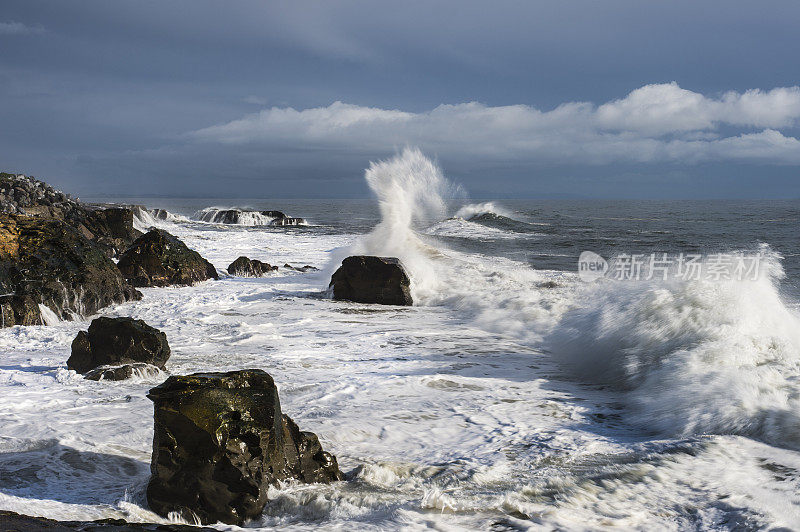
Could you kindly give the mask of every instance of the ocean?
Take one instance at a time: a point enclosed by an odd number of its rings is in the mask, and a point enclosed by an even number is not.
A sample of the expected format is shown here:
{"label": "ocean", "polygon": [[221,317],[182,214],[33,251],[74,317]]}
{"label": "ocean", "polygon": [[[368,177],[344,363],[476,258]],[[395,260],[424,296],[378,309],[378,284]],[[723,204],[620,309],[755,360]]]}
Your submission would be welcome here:
{"label": "ocean", "polygon": [[[221,277],[189,288],[143,288],[144,299],[106,309],[103,315],[132,316],[166,332],[173,353],[166,367],[172,374],[252,368],[266,369],[278,384],[283,408],[303,429],[315,432],[349,479],[332,485],[287,484],[271,488],[269,504],[253,528],[368,530],[584,530],[588,529],[735,530],[798,528],[800,517],[800,201],[726,201],[472,200],[431,162],[412,150],[366,171],[373,200],[322,200],[115,198],[172,212],[169,220],[143,219],[137,223],[167,229],[223,271],[240,254],[276,265],[315,266],[320,270],[305,273],[282,268],[264,278]],[[152,405],[144,394],[168,373],[116,382],[93,382],[65,369],[72,340],[92,317],[42,326],[0,329],[0,509],[67,520],[121,518],[133,521],[167,522],[149,511],[144,497],[152,445]],[[389,307],[333,301],[326,292],[331,273],[349,253],[400,257],[412,280],[413,307]],[[199,222],[199,210],[231,208],[276,209],[307,220],[307,225],[277,227]],[[582,252],[593,252],[608,262],[602,278],[586,279],[578,269]],[[668,259],[670,267],[655,272],[645,266],[652,257]],[[747,260],[747,271],[713,269],[724,258],[731,269]],[[638,257],[645,267],[625,270],[625,258]],[[700,264],[695,278],[680,271],[687,263]]]}

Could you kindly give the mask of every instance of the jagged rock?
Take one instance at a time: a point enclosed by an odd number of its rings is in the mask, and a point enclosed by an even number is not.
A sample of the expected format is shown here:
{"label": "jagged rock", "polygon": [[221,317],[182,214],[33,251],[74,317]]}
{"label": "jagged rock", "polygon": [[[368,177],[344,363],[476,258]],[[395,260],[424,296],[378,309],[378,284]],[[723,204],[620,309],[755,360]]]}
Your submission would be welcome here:
{"label": "jagged rock", "polygon": [[72,343],[72,353],[67,362],[67,367],[82,374],[102,366],[116,366],[125,364],[144,363],[163,369],[170,355],[170,350],[165,333],[148,325],[144,321],[126,317],[111,318],[102,316],[92,321],[87,331],[80,331]]}
{"label": "jagged rock", "polygon": [[136,531],[165,532],[189,532],[206,531],[215,532],[214,528],[200,527],[188,525],[147,523],[130,523],[121,519],[107,519],[91,521],[61,521],[40,517],[28,516],[5,510],[0,510],[0,529],[4,532],[128,532]]}
{"label": "jagged rock", "polygon": [[272,266],[267,263],[245,257],[246,256],[241,256],[228,266],[227,270],[229,274],[238,276],[249,277],[260,277],[271,271],[277,270],[278,266]]}
{"label": "jagged rock", "polygon": [[112,256],[118,256],[138,238],[143,234],[134,228],[134,209],[127,207],[109,207],[103,208],[76,210],[72,216],[68,217],[67,222],[71,222],[83,227],[90,234],[86,237],[94,241],[100,246],[106,248],[108,254]]}
{"label": "jagged rock", "polygon": [[163,230],[153,229],[136,240],[121,256],[117,266],[127,280],[134,286],[141,287],[152,286],[191,285],[209,279],[219,279],[215,267],[195,251],[190,249],[177,238]]}
{"label": "jagged rock", "polygon": [[187,519],[197,518],[202,524],[220,522],[239,525],[260,515],[267,501],[267,488],[278,481],[293,478],[306,482],[330,482],[342,479],[335,457],[323,451],[313,433],[302,433],[290,419],[282,414],[276,386],[271,376],[262,370],[243,370],[224,373],[211,373],[169,377],[163,384],[150,390],[148,396],[154,403],[154,439],[150,481],[147,488],[147,499],[151,509],[162,516],[175,512]]}
{"label": "jagged rock", "polygon": [[43,323],[40,309],[32,297],[28,295],[22,295],[9,294],[0,296],[0,311],[2,314],[2,322],[0,326],[4,327],[8,327],[16,325],[39,325]]}
{"label": "jagged rock", "polygon": [[141,298],[141,294],[126,282],[114,263],[95,245],[84,237],[75,229],[58,220],[8,214],[0,214],[0,293],[27,296],[34,302],[44,304],[62,319],[71,319],[76,315],[82,316],[94,314],[103,307]]}
{"label": "jagged rock", "polygon": [[413,305],[410,293],[410,281],[398,258],[367,256],[352,256],[344,259],[341,266],[333,275],[329,286],[333,288],[334,299],[341,300],[347,300],[363,303],[374,303],[396,305]]}
{"label": "jagged rock", "polygon": [[102,380],[111,381],[125,380],[135,375],[144,376],[153,376],[158,374],[160,368],[150,364],[144,363],[136,363],[117,366],[106,365],[95,368],[84,375],[84,379],[98,381]]}

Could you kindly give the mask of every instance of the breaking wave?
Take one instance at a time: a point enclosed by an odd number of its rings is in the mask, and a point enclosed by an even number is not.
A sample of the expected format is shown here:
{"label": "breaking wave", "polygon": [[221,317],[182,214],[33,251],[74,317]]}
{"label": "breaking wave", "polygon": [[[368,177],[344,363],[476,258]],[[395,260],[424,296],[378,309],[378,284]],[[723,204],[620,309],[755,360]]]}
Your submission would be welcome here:
{"label": "breaking wave", "polygon": [[[579,282],[576,275],[562,273],[557,283],[544,282],[552,272],[535,271],[524,264],[484,256],[479,263],[423,237],[416,230],[422,219],[444,217],[446,195],[454,189],[437,166],[414,148],[391,159],[372,164],[366,173],[367,182],[378,199],[382,218],[374,230],[345,252],[399,257],[408,271],[416,304],[442,304],[456,308],[482,328],[505,334],[546,351],[573,376],[605,385],[622,395],[630,422],[664,434],[683,436],[706,433],[746,435],[787,447],[800,448],[800,317],[783,303],[779,290],[783,272],[779,256],[765,249],[759,277],[753,280],[727,281]],[[467,205],[456,214],[472,217],[503,216],[494,204]]]}
{"label": "breaking wave", "polygon": [[222,224],[230,224],[248,226],[286,226],[307,225],[307,223],[303,218],[291,217],[280,211],[270,210],[259,211],[236,208],[214,207],[209,207],[199,211],[194,214],[193,218],[198,221],[209,223]]}

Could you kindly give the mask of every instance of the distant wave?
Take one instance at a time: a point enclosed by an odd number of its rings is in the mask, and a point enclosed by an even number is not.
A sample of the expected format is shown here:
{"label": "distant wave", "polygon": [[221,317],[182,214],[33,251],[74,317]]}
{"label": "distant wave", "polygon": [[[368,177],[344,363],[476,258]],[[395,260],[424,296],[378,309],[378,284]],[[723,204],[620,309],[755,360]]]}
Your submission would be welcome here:
{"label": "distant wave", "polygon": [[487,214],[508,217],[506,218],[511,218],[511,214],[504,208],[492,202],[484,202],[486,203],[470,204],[463,206],[455,213],[455,217],[462,218],[467,220]]}
{"label": "distant wave", "polygon": [[153,227],[159,227],[167,223],[189,222],[190,220],[184,216],[178,215],[170,212],[164,209],[153,209],[137,208],[134,213],[133,224],[134,228],[142,232],[146,232]]}
{"label": "distant wave", "polygon": [[232,208],[220,207],[209,207],[194,213],[193,219],[207,223],[241,225],[246,226],[285,226],[308,225],[304,218],[290,217],[280,211],[270,210],[258,211],[233,207]]}

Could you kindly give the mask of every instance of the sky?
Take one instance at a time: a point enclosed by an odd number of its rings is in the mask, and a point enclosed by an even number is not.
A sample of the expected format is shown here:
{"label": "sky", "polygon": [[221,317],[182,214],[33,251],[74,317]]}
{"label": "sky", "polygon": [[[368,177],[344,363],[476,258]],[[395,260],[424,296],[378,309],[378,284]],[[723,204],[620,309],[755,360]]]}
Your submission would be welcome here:
{"label": "sky", "polygon": [[392,156],[406,146],[415,146],[438,161],[445,174],[476,198],[800,198],[800,2],[764,0],[760,2],[684,0],[436,1],[326,1],[84,0],[79,2],[2,0],[0,10],[0,170],[30,174],[78,195],[213,197],[366,197],[364,170],[370,162]]}

